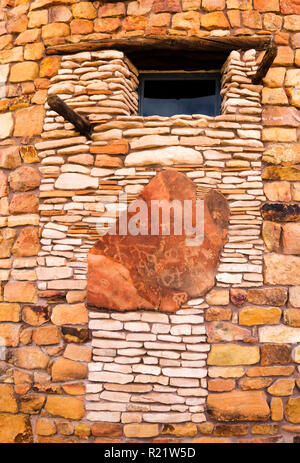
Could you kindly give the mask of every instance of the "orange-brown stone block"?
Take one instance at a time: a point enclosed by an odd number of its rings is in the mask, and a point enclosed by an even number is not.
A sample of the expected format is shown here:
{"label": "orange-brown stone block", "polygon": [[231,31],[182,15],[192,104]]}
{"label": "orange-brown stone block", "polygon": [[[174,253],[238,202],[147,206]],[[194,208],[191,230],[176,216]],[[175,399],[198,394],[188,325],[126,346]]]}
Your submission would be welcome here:
{"label": "orange-brown stone block", "polygon": [[10,174],[9,178],[9,182],[10,186],[13,191],[28,191],[36,189],[40,184],[41,179],[40,178],[38,171],[33,168],[29,166],[22,166]]}
{"label": "orange-brown stone block", "polygon": [[5,285],[4,290],[4,300],[8,302],[24,302],[35,303],[37,299],[37,293],[36,288],[34,284],[30,282],[10,282]]}
{"label": "orange-brown stone block", "polygon": [[270,410],[266,401],[266,397],[263,392],[253,391],[243,392],[245,391],[235,391],[231,392],[216,394],[209,394],[207,398],[207,410],[210,415],[217,420],[222,421],[263,421],[268,419],[270,414]]}
{"label": "orange-brown stone block", "polygon": [[51,415],[75,420],[79,420],[84,417],[85,412],[84,411],[84,402],[83,398],[71,397],[58,396],[54,395],[48,395],[46,403],[45,408]]}

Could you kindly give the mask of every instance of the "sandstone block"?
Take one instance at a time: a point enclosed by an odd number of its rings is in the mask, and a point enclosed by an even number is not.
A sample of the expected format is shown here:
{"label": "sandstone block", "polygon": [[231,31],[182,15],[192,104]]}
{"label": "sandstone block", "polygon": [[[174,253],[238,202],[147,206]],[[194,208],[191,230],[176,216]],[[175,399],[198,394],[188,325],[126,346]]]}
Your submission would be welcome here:
{"label": "sandstone block", "polygon": [[52,375],[52,379],[54,382],[63,381],[71,381],[79,379],[83,379],[87,377],[88,369],[87,365],[82,363],[71,360],[61,357],[53,363],[51,371]]}
{"label": "sandstone block", "polygon": [[266,284],[277,285],[275,284],[284,285],[295,285],[300,284],[300,257],[297,256],[283,255],[272,253],[268,254],[265,254],[264,259],[265,264],[264,273],[264,280]]}
{"label": "sandstone block", "polygon": [[71,304],[70,305],[64,304],[56,305],[53,309],[51,317],[52,322],[57,325],[72,324],[86,324],[88,321],[88,316],[86,308],[84,304]]}
{"label": "sandstone block", "polygon": [[23,61],[25,62],[15,64],[11,67],[10,78],[10,82],[15,83],[28,81],[33,80],[37,77],[38,73],[38,65],[36,62],[30,61]]}
{"label": "sandstone block", "polygon": [[18,194],[14,195],[10,203],[9,208],[9,212],[12,214],[33,213],[37,213],[39,204],[38,197],[35,195],[31,193],[20,193],[22,194]]}
{"label": "sandstone block", "polygon": [[266,326],[259,328],[259,338],[260,342],[269,343],[267,342],[274,343],[296,343],[300,342],[300,328],[289,327],[282,325],[276,326]]}
{"label": "sandstone block", "polygon": [[259,347],[255,346],[241,346],[237,344],[219,344],[217,345],[212,345],[208,357],[207,364],[210,365],[224,366],[227,365],[229,366],[234,365],[248,365],[258,363],[260,359]]}
{"label": "sandstone block", "polygon": [[84,409],[84,402],[83,398],[71,397],[56,396],[52,395],[47,397],[45,408],[51,415],[75,420],[79,420],[84,417],[85,412]]}
{"label": "sandstone block", "polygon": [[36,288],[34,284],[30,282],[18,282],[16,283],[10,282],[5,285],[4,290],[4,300],[8,302],[24,302],[35,303],[37,300],[37,293]]}
{"label": "sandstone block", "polygon": [[235,391],[231,392],[218,394],[209,394],[207,398],[207,411],[212,417],[220,421],[264,421],[268,419],[270,414],[270,410],[266,401],[266,397],[263,392],[253,391]]}
{"label": "sandstone block", "polygon": [[283,226],[283,235],[282,239],[283,251],[284,254],[300,254],[300,224],[296,223],[289,223],[284,225]]}
{"label": "sandstone block", "polygon": [[286,408],[285,413],[287,420],[291,422],[296,424],[300,423],[300,397],[292,397],[294,398],[289,398]]}
{"label": "sandstone block", "polygon": [[280,322],[281,314],[281,310],[276,307],[252,307],[248,306],[241,309],[239,317],[240,324],[249,326],[265,324],[276,324]]}
{"label": "sandstone block", "polygon": [[22,109],[16,112],[15,123],[14,136],[19,137],[29,137],[29,138],[40,135],[43,129],[43,123],[44,119],[45,111],[44,107],[40,105],[36,105],[31,107]]}
{"label": "sandstone block", "polygon": [[22,229],[19,235],[12,248],[12,254],[16,257],[28,257],[37,255],[40,249],[39,237],[37,228],[31,227],[27,227]]}
{"label": "sandstone block", "polygon": [[9,178],[9,182],[10,186],[13,191],[27,191],[36,189],[40,184],[40,177],[37,171],[33,168],[29,166],[22,166],[10,174]]}
{"label": "sandstone block", "polygon": [[0,413],[0,441],[4,443],[33,443],[33,436],[30,418],[28,415],[20,414]]}
{"label": "sandstone block", "polygon": [[3,113],[5,114],[0,114],[0,139],[4,139],[8,137],[12,134],[13,124],[13,118],[12,113]]}
{"label": "sandstone block", "polygon": [[31,346],[25,346],[27,347],[22,347],[14,351],[13,358],[13,362],[16,367],[30,370],[39,369],[46,369],[50,358],[45,354],[42,351],[39,347]]}
{"label": "sandstone block", "polygon": [[21,159],[19,153],[19,148],[14,146],[13,147],[5,148],[1,150],[0,155],[0,166],[1,168],[10,169],[15,169],[21,165]]}

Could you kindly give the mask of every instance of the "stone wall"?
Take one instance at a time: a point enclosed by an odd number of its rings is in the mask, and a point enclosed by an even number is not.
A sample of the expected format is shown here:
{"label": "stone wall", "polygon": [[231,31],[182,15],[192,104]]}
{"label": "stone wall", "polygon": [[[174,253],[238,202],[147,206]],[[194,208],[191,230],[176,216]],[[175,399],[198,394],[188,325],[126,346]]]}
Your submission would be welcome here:
{"label": "stone wall", "polygon": [[[41,0],[30,2],[1,2],[0,60],[1,98],[0,102],[1,230],[0,257],[1,271],[0,335],[2,339],[0,378],[0,442],[119,442],[142,441],[171,442],[264,442],[297,441],[300,419],[299,376],[299,354],[300,330],[299,311],[300,264],[298,187],[299,137],[299,6],[294,1],[188,1],[152,0],[112,3]],[[126,192],[129,203],[159,170],[169,166],[187,174],[197,185],[199,190],[217,188],[228,200],[231,212],[229,235],[218,269],[215,288],[201,300],[191,301],[174,315],[138,312],[123,314],[85,308],[86,256],[101,231],[101,217],[113,211],[120,192]],[[263,53],[233,51],[223,69],[222,114],[214,118],[195,116],[165,118],[136,116],[138,71],[122,53],[112,50],[61,56],[45,56],[45,46],[114,37],[144,36],[153,34],[175,36],[272,35],[279,52],[261,87],[252,85],[250,80]],[[47,108],[46,99],[49,93],[59,94],[72,108],[97,123],[91,142],[78,135],[72,126]]]}

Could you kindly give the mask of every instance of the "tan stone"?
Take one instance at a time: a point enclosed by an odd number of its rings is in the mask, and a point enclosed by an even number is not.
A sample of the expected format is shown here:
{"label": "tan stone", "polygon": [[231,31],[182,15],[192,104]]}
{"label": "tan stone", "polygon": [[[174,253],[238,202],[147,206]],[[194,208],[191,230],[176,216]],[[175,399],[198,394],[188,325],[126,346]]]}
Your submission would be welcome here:
{"label": "tan stone", "polygon": [[4,139],[8,137],[12,134],[13,124],[13,117],[11,113],[3,113],[5,114],[0,114],[0,139]]}
{"label": "tan stone", "polygon": [[290,326],[295,327],[300,327],[300,314],[298,309],[286,309],[284,312],[284,322]]}
{"label": "tan stone", "polygon": [[186,423],[182,424],[165,424],[162,429],[161,434],[166,435],[164,434],[171,435],[182,437],[195,436],[197,433],[197,428],[196,424],[192,423]]}
{"label": "tan stone", "polygon": [[295,383],[293,379],[278,379],[268,388],[268,392],[272,395],[277,396],[288,396],[292,394],[293,392]]}
{"label": "tan stone", "polygon": [[26,323],[33,326],[39,326],[49,321],[49,310],[47,306],[39,305],[35,306],[24,306],[22,312],[22,320]]}
{"label": "tan stone", "polygon": [[268,200],[273,201],[282,201],[286,202],[291,201],[291,198],[290,183],[286,181],[281,181],[283,182],[269,182],[264,184],[264,192]]}
{"label": "tan stone", "polygon": [[229,365],[248,365],[257,363],[260,359],[259,348],[256,346],[241,346],[237,344],[220,344],[216,345],[212,345],[208,356],[207,365],[217,365],[222,366]]}
{"label": "tan stone", "polygon": [[30,282],[18,282],[16,283],[10,282],[5,285],[4,290],[4,300],[8,302],[24,302],[35,303],[37,299],[37,293],[36,288],[34,284]]}
{"label": "tan stone", "polygon": [[40,105],[36,105],[31,107],[22,109],[16,112],[16,119],[15,123],[14,136],[19,137],[28,137],[30,138],[41,134],[43,127],[43,123],[44,119],[45,111],[44,107]]}
{"label": "tan stone", "polygon": [[72,10],[74,18],[94,19],[97,15],[97,12],[95,8],[91,3],[87,1],[88,2],[80,2],[73,5],[72,6]]}
{"label": "tan stone", "polygon": [[84,406],[84,402],[83,398],[67,397],[57,396],[53,395],[47,397],[45,408],[51,415],[75,420],[79,420],[84,417],[85,413]]}
{"label": "tan stone", "polygon": [[126,437],[141,438],[147,438],[154,437],[159,435],[159,428],[158,424],[128,424],[124,426],[124,433]]}
{"label": "tan stone", "polygon": [[61,381],[67,381],[79,379],[83,379],[87,377],[88,370],[87,366],[88,365],[61,357],[53,363],[51,371],[52,375],[52,379],[54,382]]}
{"label": "tan stone", "polygon": [[267,387],[272,383],[272,379],[270,378],[252,378],[244,377],[239,381],[239,385],[242,390],[250,390],[263,389]]}
{"label": "tan stone", "polygon": [[[69,344],[68,343],[64,352],[64,357],[69,359],[72,360],[86,362],[90,362],[91,360],[92,350],[90,347],[86,346],[82,346],[72,343]],[[0,307],[1,309],[1,304]]]}
{"label": "tan stone", "polygon": [[27,227],[22,229],[18,237],[13,246],[12,250],[12,254],[16,257],[28,257],[37,255],[40,249],[39,237],[37,228],[31,227]]}
{"label": "tan stone", "polygon": [[0,326],[0,345],[3,346],[3,345],[9,347],[15,347],[19,344],[19,340],[20,330],[21,326],[13,323],[1,323]]}
{"label": "tan stone", "polygon": [[265,254],[264,259],[265,264],[264,273],[264,280],[266,284],[281,285],[295,285],[300,284],[300,257],[271,253],[269,254]]}
{"label": "tan stone", "polygon": [[284,89],[280,88],[272,88],[264,87],[262,93],[262,103],[265,104],[269,104],[273,105],[280,104],[288,104],[288,100],[285,92]]}
{"label": "tan stone", "polygon": [[64,37],[69,35],[70,33],[70,29],[68,25],[67,24],[56,22],[58,23],[53,23],[42,26],[42,36],[43,40],[51,39],[57,37]]}
{"label": "tan stone", "polygon": [[282,67],[273,67],[268,70],[268,71],[264,79],[263,80],[264,84],[269,87],[281,87],[283,86],[286,70],[286,68]]}
{"label": "tan stone", "polygon": [[10,174],[9,178],[9,182],[10,186],[13,191],[27,191],[36,189],[40,184],[40,177],[36,169],[29,166],[22,166]]}
{"label": "tan stone", "polygon": [[283,251],[284,254],[300,254],[300,224],[296,223],[289,223],[283,225],[283,235],[282,239]]}
{"label": "tan stone", "polygon": [[259,328],[259,338],[260,342],[265,343],[271,342],[274,343],[284,343],[291,344],[300,342],[300,328],[296,328],[283,325],[279,325],[275,326],[266,326]]}
{"label": "tan stone", "polygon": [[293,397],[289,399],[287,403],[285,413],[287,420],[295,424],[300,423],[300,397]]}
{"label": "tan stone", "polygon": [[22,397],[20,401],[20,411],[24,413],[33,414],[38,414],[43,406],[45,402],[45,396],[44,396],[40,394],[29,394],[27,395]]}
{"label": "tan stone", "polygon": [[26,369],[32,370],[37,369],[46,369],[47,366],[50,359],[39,347],[33,346],[25,346],[27,347],[22,347],[14,351],[13,358],[13,362],[16,367]]}
{"label": "tan stone", "polygon": [[263,154],[263,160],[266,162],[278,165],[288,165],[297,164],[300,160],[300,144],[270,144]]}
{"label": "tan stone", "polygon": [[52,435],[56,433],[56,426],[54,422],[54,421],[48,419],[42,418],[38,418],[36,422],[36,433],[40,435],[47,436]]}
{"label": "tan stone", "polygon": [[28,27],[31,28],[39,27],[48,23],[48,11],[46,8],[45,10],[33,11],[29,12],[28,15],[29,22],[28,23]]}
{"label": "tan stone", "polygon": [[292,199],[296,201],[300,201],[300,183],[296,183],[292,184]]}
{"label": "tan stone", "polygon": [[59,343],[60,339],[60,332],[57,326],[46,326],[44,327],[40,327],[33,331],[33,335],[32,338],[34,342],[38,345],[49,345]]}
{"label": "tan stone", "polygon": [[20,47],[13,47],[15,48],[0,51],[0,64],[4,64],[9,63],[21,61],[23,60],[23,47],[19,46]]}
{"label": "tan stone", "polygon": [[84,304],[76,304],[70,305],[64,304],[56,305],[53,309],[51,317],[52,322],[57,325],[72,324],[86,324],[88,321],[88,316],[86,308]]}
{"label": "tan stone", "polygon": [[3,258],[10,257],[11,253],[11,248],[12,248],[16,232],[15,230],[8,228],[4,228],[6,229],[0,230],[0,258]]}
{"label": "tan stone", "polygon": [[280,421],[283,419],[283,415],[284,411],[282,401],[280,398],[272,398],[271,401],[270,405],[271,409],[271,417],[273,421]]}
{"label": "tan stone", "polygon": [[7,321],[16,322],[20,321],[20,305],[15,303],[0,303],[0,322]]}
{"label": "tan stone", "polygon": [[10,82],[23,82],[33,80],[38,74],[38,64],[32,61],[23,61],[25,62],[15,64],[11,67],[10,78]]}
{"label": "tan stone", "polygon": [[300,286],[289,287],[289,302],[292,307],[295,307],[300,308]]}
{"label": "tan stone", "polygon": [[19,148],[14,146],[6,148],[5,148],[1,150],[0,155],[0,167],[3,168],[10,169],[14,169],[20,166],[21,164],[21,159],[19,153]]}
{"label": "tan stone", "polygon": [[278,46],[277,55],[274,61],[274,64],[277,65],[284,66],[288,65],[292,65],[294,60],[294,53],[293,49],[288,46]]}
{"label": "tan stone", "polygon": [[229,291],[225,289],[212,289],[206,296],[206,302],[211,305],[228,305],[229,303]]}
{"label": "tan stone", "polygon": [[279,251],[280,247],[281,227],[281,225],[275,222],[268,221],[264,221],[263,223],[262,234],[263,238],[267,251],[271,252],[275,252]]}
{"label": "tan stone", "polygon": [[35,163],[40,162],[40,160],[38,156],[34,146],[32,145],[22,145],[20,148],[20,154],[22,158],[25,163]]}
{"label": "tan stone", "polygon": [[44,53],[45,48],[42,42],[38,42],[36,43],[31,43],[26,45],[24,51],[24,59],[29,60],[40,60],[42,57]]}
{"label": "tan stone", "polygon": [[22,414],[12,414],[0,413],[0,442],[5,443],[33,443],[33,436],[30,419],[30,416]]}
{"label": "tan stone", "polygon": [[16,399],[14,393],[13,387],[12,385],[4,384],[0,384],[0,411],[3,412],[8,412],[15,413],[18,411],[18,407]]}
{"label": "tan stone", "polygon": [[71,395],[76,395],[74,396],[80,395],[84,395],[86,391],[84,383],[74,383],[70,384],[67,384],[63,385],[63,389],[66,394]]}
{"label": "tan stone", "polygon": [[4,172],[2,171],[0,171],[0,198],[6,197],[8,194],[8,183],[7,178]]}
{"label": "tan stone", "polygon": [[248,306],[241,309],[239,314],[239,318],[240,324],[249,326],[265,324],[276,324],[280,322],[281,312],[280,308],[274,307],[252,307]]}
{"label": "tan stone", "polygon": [[283,128],[274,127],[270,128],[264,128],[262,132],[262,141],[288,142],[296,142],[297,138],[296,129],[292,128]]}
{"label": "tan stone", "polygon": [[216,394],[209,394],[207,398],[207,412],[214,418],[221,421],[263,421],[269,419],[270,411],[266,401],[266,397],[264,393],[259,391],[235,391],[231,392]]}

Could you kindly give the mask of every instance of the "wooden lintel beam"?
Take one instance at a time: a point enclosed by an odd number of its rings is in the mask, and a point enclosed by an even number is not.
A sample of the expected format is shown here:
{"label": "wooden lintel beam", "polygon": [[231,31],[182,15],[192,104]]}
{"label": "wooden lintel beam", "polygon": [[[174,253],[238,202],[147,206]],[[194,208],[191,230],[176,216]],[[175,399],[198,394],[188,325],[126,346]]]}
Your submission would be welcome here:
{"label": "wooden lintel beam", "polygon": [[266,35],[254,37],[244,36],[239,37],[235,36],[217,37],[191,37],[163,38],[155,36],[139,37],[130,38],[104,39],[97,41],[83,41],[79,43],[70,43],[58,45],[48,46],[46,50],[46,54],[64,54],[81,52],[86,51],[95,51],[100,50],[115,49],[123,51],[125,54],[130,52],[141,51],[145,52],[154,50],[159,51],[167,50],[175,52],[178,50],[194,52],[204,51],[213,52],[221,51],[228,52],[240,49],[246,50],[252,48],[259,50],[265,49],[270,45],[271,37]]}
{"label": "wooden lintel beam", "polygon": [[258,67],[256,74],[252,77],[252,83],[256,85],[261,83],[263,78],[265,77],[269,69],[277,55],[278,50],[276,46],[271,46],[266,52],[259,66]]}
{"label": "wooden lintel beam", "polygon": [[84,136],[88,139],[91,139],[91,135],[92,127],[91,123],[85,118],[78,114],[56,95],[50,95],[47,100],[49,107],[60,115],[66,120],[73,124],[79,133]]}

